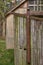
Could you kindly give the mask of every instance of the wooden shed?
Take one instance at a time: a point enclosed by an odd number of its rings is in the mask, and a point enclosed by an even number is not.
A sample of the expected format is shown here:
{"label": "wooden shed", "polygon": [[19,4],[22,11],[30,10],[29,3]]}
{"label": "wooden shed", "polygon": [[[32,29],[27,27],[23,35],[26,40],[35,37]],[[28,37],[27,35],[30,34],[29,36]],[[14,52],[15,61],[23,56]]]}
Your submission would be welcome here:
{"label": "wooden shed", "polygon": [[[22,0],[20,4],[19,4],[6,14],[6,48],[9,49],[14,49],[14,61],[15,65],[24,65],[28,64],[35,65],[43,65],[43,11],[40,10],[39,12],[37,8],[37,11],[35,11],[36,8],[34,6],[34,10],[32,10],[31,9],[30,4],[29,4],[31,0],[30,1],[26,0],[23,1]],[[34,1],[36,0],[32,0]],[[33,6],[32,4],[31,6]],[[37,7],[38,9],[38,6]]]}

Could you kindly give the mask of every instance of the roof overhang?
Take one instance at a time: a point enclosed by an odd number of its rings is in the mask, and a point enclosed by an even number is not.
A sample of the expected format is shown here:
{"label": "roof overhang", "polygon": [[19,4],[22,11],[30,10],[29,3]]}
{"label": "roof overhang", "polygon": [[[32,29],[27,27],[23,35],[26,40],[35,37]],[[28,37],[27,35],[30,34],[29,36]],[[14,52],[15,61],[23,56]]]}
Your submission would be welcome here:
{"label": "roof overhang", "polygon": [[[19,4],[8,12],[5,16],[6,17],[11,14],[16,14],[17,16],[17,14],[21,15],[18,13],[14,13],[14,11],[21,7],[24,3],[28,1],[29,0],[23,0],[23,2],[22,0],[20,4]],[[29,11],[29,15],[31,16],[42,17],[43,17],[43,11]],[[26,9],[29,10],[29,8]],[[24,13],[23,15],[25,15]]]}
{"label": "roof overhang", "polygon": [[19,4],[8,12],[7,13],[5,16],[6,17],[11,14],[14,14],[14,11],[21,7],[21,5],[22,5],[29,0],[24,0],[19,3],[21,4]]}

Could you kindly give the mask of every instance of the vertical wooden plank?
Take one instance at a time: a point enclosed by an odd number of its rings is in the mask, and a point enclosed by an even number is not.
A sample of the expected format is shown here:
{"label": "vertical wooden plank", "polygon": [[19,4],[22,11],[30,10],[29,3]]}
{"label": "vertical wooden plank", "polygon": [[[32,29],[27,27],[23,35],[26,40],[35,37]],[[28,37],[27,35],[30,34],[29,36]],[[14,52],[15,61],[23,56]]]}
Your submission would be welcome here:
{"label": "vertical wooden plank", "polygon": [[[35,22],[34,28],[35,27],[34,33],[34,37],[35,39],[36,37],[36,41],[34,38],[34,42],[35,45],[33,50],[34,50],[33,54],[34,52],[34,56],[35,62],[34,60],[34,65],[38,65],[38,41],[39,37],[38,26],[36,19],[34,22]],[[35,33],[36,33],[36,34],[35,35]]]}
{"label": "vertical wooden plank", "polygon": [[14,50],[14,54],[15,58],[14,56],[15,65],[19,65],[19,49],[18,38],[18,26],[19,18],[17,17],[15,17],[15,39]]}
{"label": "vertical wooden plank", "polygon": [[39,53],[40,51],[40,62],[39,60],[40,65],[43,65],[43,23],[41,21],[40,24],[40,32],[41,38],[40,36],[41,39],[40,40],[41,42],[39,46],[40,46]]}
{"label": "vertical wooden plank", "polygon": [[19,65],[23,65],[22,60],[22,53],[23,49],[19,49]]}
{"label": "vertical wooden plank", "polygon": [[26,63],[26,52],[27,52],[26,48],[27,50],[26,46],[27,48],[26,41],[26,18],[24,18],[23,23],[23,33],[24,37],[23,46],[23,56],[22,54],[23,60],[22,59],[23,65],[26,65],[27,61]]}
{"label": "vertical wooden plank", "polygon": [[19,21],[20,19],[19,24],[19,32],[18,30],[19,34],[18,32],[19,36],[19,65],[22,65],[22,52],[23,40],[23,18],[21,17],[19,17]]}
{"label": "vertical wooden plank", "polygon": [[36,56],[37,52],[37,48],[36,37],[36,22],[33,18],[31,21],[31,65],[35,65],[33,64],[37,65],[37,54]]}
{"label": "vertical wooden plank", "polygon": [[31,20],[31,65],[35,64],[33,62],[33,49],[34,49],[33,45],[33,41],[34,29],[34,20]]}
{"label": "vertical wooden plank", "polygon": [[38,64],[41,65],[42,61],[41,60],[41,43],[42,45],[41,41],[42,43],[41,35],[42,23],[41,25],[40,21],[38,21],[39,23],[38,22],[39,29],[38,30],[39,34],[38,43],[37,42],[38,48],[38,59],[37,57],[38,61]]}
{"label": "vertical wooden plank", "polygon": [[33,38],[36,38],[36,41],[34,41],[35,46],[34,49],[35,49],[34,52],[35,53],[34,56],[35,54],[34,59],[35,59],[34,64],[37,65],[38,65],[38,42],[39,36],[38,25],[37,21],[35,19],[34,23],[35,21],[35,29],[34,33],[36,30],[36,36]]}
{"label": "vertical wooden plank", "polygon": [[23,49],[22,54],[22,65],[26,65],[26,50]]}
{"label": "vertical wooden plank", "polygon": [[42,23],[42,48],[41,46],[42,50],[42,65],[43,65],[43,20]]}
{"label": "vertical wooden plank", "polygon": [[26,36],[26,18],[24,18],[23,23],[23,31],[24,39],[24,43],[23,41],[24,45],[23,44],[24,47],[22,48],[27,49],[27,46],[26,39],[27,41]]}
{"label": "vertical wooden plank", "polygon": [[23,17],[20,17],[20,39],[19,37],[20,41],[19,39],[20,45],[21,50],[23,47],[24,42],[23,44],[24,37],[23,32]]}

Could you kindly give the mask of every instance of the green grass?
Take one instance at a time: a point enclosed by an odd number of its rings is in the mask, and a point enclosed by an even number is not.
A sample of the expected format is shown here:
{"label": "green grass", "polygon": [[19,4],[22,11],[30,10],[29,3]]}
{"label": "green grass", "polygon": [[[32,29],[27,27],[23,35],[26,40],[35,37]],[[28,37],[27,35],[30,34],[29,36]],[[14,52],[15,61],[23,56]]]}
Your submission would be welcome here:
{"label": "green grass", "polygon": [[[6,44],[4,40],[0,40],[0,65],[14,65],[14,49],[12,49],[6,50]],[[26,65],[31,65],[29,64],[28,64]]]}
{"label": "green grass", "polygon": [[4,40],[0,40],[0,65],[14,65],[14,56],[13,53],[14,55],[14,50],[12,49],[6,50],[6,45]]}

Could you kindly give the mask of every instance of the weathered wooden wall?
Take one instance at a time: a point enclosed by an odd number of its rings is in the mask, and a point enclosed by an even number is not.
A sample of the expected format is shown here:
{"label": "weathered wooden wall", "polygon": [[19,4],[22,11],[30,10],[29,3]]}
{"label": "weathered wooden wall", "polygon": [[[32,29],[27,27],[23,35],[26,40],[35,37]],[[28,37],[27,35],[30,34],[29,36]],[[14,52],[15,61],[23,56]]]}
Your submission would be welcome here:
{"label": "weathered wooden wall", "polygon": [[14,16],[15,15],[11,14],[7,17],[6,22],[6,48],[9,49],[14,49]]}
{"label": "weathered wooden wall", "polygon": [[15,65],[26,65],[26,19],[22,17],[15,17],[15,38],[14,51],[14,57],[15,55],[14,59]]}
{"label": "weathered wooden wall", "polygon": [[32,19],[31,22],[31,65],[43,65],[43,21],[39,21]]}

